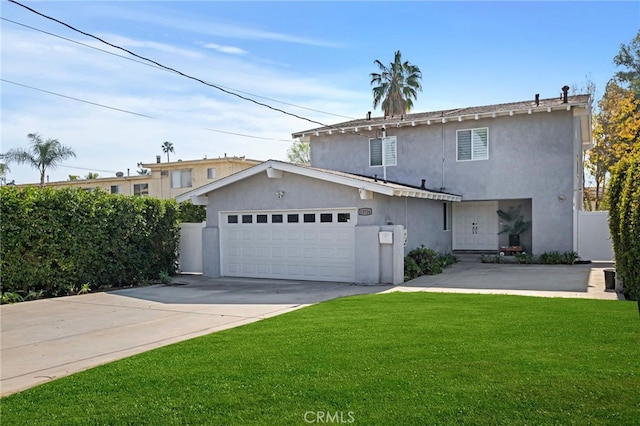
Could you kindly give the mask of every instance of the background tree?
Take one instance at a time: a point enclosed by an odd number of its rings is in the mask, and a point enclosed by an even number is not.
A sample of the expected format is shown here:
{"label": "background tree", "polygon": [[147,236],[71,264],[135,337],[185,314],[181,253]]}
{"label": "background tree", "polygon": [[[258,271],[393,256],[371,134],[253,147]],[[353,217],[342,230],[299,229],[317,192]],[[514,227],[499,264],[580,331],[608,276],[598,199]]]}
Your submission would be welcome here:
{"label": "background tree", "polygon": [[137,171],[138,175],[150,175],[150,171],[149,169],[141,168]]}
{"label": "background tree", "polygon": [[623,158],[631,154],[633,150],[637,149],[640,132],[640,100],[635,98],[633,91],[621,87],[616,80],[611,80],[607,85],[604,95],[598,103],[598,111],[594,116],[594,127],[593,131],[594,147],[589,151],[586,164],[587,168],[594,177],[596,186],[595,210],[605,206],[601,203],[606,187],[606,180],[613,166]]}
{"label": "background tree", "polygon": [[378,60],[373,61],[379,67],[380,73],[370,73],[371,80],[370,84],[375,86],[373,89],[373,107],[376,108],[381,105],[385,116],[400,115],[407,113],[413,108],[413,100],[417,100],[417,92],[422,90],[421,82],[422,76],[420,69],[416,66],[409,63],[408,61],[402,62],[401,52],[396,50],[393,62],[388,67]]}
{"label": "background tree", "polygon": [[295,141],[292,145],[287,152],[287,157],[289,162],[299,164],[310,164],[310,144],[305,142],[299,141]]}
{"label": "background tree", "polygon": [[8,166],[4,163],[0,163],[0,184],[4,185],[6,182],[6,175],[10,170]]}
{"label": "background tree", "polygon": [[167,162],[171,162],[170,161],[169,153],[173,153],[175,152],[174,150],[173,143],[168,141],[165,141],[161,146],[164,153],[166,153],[167,157]]}
{"label": "background tree", "polygon": [[91,180],[92,179],[97,179],[99,176],[99,174],[95,172],[89,172],[85,177],[85,179]]}
{"label": "background tree", "polygon": [[618,53],[614,58],[613,61],[616,66],[624,68],[616,73],[615,77],[620,83],[628,85],[628,88],[634,92],[636,98],[640,99],[640,29],[635,37],[628,45],[622,44]]}
{"label": "background tree", "polygon": [[69,176],[69,181],[77,181],[79,179],[79,175],[69,175],[68,178]]}
{"label": "background tree", "polygon": [[55,168],[63,161],[72,157],[76,157],[75,152],[69,147],[63,145],[56,139],[48,138],[45,142],[38,133],[31,133],[26,136],[31,140],[31,145],[29,149],[17,148],[9,150],[4,156],[8,163],[13,162],[20,164],[26,163],[40,171],[40,186],[44,186],[46,170]]}

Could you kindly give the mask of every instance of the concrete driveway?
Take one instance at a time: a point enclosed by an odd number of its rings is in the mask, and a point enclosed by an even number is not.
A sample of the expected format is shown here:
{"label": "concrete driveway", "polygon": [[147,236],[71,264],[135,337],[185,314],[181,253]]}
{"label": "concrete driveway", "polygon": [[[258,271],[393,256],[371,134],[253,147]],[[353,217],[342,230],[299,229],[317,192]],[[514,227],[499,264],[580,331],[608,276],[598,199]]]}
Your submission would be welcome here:
{"label": "concrete driveway", "polygon": [[1,306],[0,391],[3,396],[64,376],[152,349],[292,311],[319,302],[345,296],[380,292],[390,286],[359,286],[341,283],[306,282],[246,279],[210,279],[195,275],[183,275],[175,278],[172,286],[160,285],[99,293],[33,301]]}
{"label": "concrete driveway", "polygon": [[438,275],[421,277],[398,286],[363,286],[335,283],[223,278],[211,279],[196,275],[184,275],[176,277],[172,286],[161,285],[84,295],[41,300],[1,306],[0,391],[3,396],[67,375],[168,344],[257,321],[326,300],[345,296],[395,291],[420,291],[510,294],[536,296],[617,299],[617,293],[605,290],[603,269],[612,264],[601,264],[562,266],[483,264],[475,262],[459,262]]}

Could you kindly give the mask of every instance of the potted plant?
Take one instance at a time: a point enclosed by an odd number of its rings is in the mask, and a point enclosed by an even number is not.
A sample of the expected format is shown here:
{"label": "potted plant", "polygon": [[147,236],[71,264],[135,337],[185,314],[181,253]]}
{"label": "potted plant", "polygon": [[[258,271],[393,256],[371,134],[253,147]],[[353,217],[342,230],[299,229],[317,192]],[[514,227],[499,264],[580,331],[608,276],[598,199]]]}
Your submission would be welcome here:
{"label": "potted plant", "polygon": [[521,246],[520,239],[520,234],[529,229],[531,225],[531,221],[525,221],[521,213],[521,206],[515,207],[511,206],[507,211],[502,210],[498,210],[497,213],[502,221],[502,229],[499,234],[507,233],[509,236],[509,246]]}

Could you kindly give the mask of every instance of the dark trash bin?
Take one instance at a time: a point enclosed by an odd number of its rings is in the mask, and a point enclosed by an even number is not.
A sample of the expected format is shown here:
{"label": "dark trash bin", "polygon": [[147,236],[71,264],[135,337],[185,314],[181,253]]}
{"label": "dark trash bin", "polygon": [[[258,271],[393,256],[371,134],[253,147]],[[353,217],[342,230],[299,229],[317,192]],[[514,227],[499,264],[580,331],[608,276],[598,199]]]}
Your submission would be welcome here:
{"label": "dark trash bin", "polygon": [[616,289],[615,288],[615,269],[604,269],[605,281],[605,289],[610,290]]}

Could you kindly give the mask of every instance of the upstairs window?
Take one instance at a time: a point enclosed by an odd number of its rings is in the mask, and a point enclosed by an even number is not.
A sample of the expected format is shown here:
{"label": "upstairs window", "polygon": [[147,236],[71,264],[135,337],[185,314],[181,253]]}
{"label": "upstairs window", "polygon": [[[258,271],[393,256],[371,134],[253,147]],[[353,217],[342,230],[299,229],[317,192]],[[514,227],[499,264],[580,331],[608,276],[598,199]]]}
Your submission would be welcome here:
{"label": "upstairs window", "polygon": [[134,184],[134,195],[137,196],[141,196],[148,195],[149,191],[149,188],[147,183],[143,183],[145,184]]}
{"label": "upstairs window", "polygon": [[488,128],[477,128],[479,129],[459,130],[457,132],[457,161],[485,160],[488,159]]}
{"label": "upstairs window", "polygon": [[207,171],[207,179],[215,179],[216,177],[216,168],[208,168]]}
{"label": "upstairs window", "polygon": [[371,139],[369,140],[370,158],[370,167],[389,166],[397,166],[397,139],[395,135],[391,137]]}
{"label": "upstairs window", "polygon": [[192,186],[192,169],[185,169],[183,170],[176,170],[171,172],[171,188],[187,188]]}

